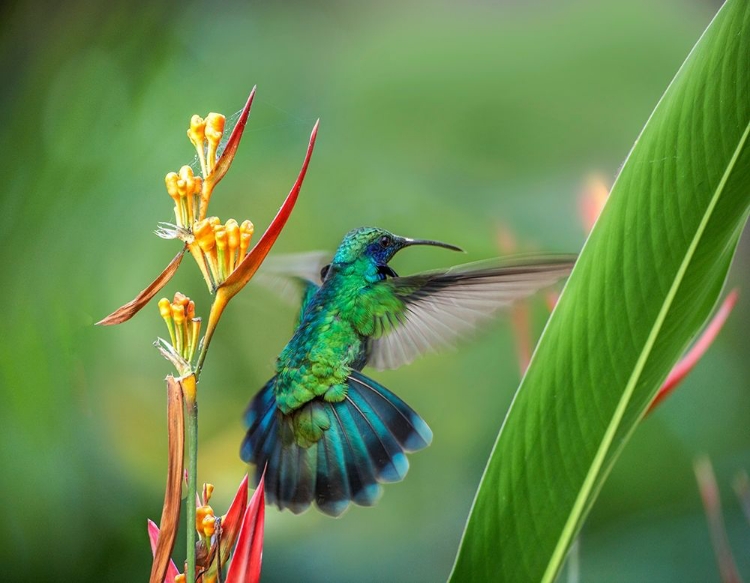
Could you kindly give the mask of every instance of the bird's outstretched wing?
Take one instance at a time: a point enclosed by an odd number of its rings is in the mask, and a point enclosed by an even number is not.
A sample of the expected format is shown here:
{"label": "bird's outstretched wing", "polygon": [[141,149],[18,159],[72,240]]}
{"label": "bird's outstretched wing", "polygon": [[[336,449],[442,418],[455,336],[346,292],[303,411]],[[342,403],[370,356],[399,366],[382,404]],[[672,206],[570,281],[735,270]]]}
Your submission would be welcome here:
{"label": "bird's outstretched wing", "polygon": [[300,307],[300,314],[302,314],[309,301],[322,284],[321,272],[329,264],[333,254],[328,251],[313,251],[301,253],[273,255],[266,260],[254,279],[274,292],[282,299],[291,305]]}
{"label": "bird's outstretched wing", "polygon": [[395,368],[409,363],[422,354],[453,346],[455,342],[484,321],[489,319],[496,311],[553,283],[569,274],[575,262],[575,256],[541,257],[511,262],[484,261],[457,266],[448,270],[430,272],[408,276],[388,278],[375,285],[388,286],[397,299],[394,308],[372,316],[377,319],[374,327],[381,333],[370,340],[367,365],[380,370]]}

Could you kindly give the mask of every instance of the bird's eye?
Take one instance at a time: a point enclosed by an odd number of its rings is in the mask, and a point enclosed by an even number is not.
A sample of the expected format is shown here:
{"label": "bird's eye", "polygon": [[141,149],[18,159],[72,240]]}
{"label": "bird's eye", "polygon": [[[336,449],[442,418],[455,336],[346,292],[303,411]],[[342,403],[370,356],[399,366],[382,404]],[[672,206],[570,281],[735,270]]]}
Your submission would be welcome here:
{"label": "bird's eye", "polygon": [[379,242],[382,247],[386,247],[390,246],[391,241],[389,237],[387,236],[382,236]]}
{"label": "bird's eye", "polygon": [[324,281],[328,273],[330,266],[330,264],[323,267],[320,272],[320,279]]}

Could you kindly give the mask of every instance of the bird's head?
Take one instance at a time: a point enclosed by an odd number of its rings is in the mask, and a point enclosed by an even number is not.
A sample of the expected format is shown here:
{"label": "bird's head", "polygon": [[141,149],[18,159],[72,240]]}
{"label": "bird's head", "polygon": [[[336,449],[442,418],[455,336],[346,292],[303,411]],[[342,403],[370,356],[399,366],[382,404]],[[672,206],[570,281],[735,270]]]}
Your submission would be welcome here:
{"label": "bird's head", "polygon": [[457,251],[463,251],[459,247],[437,241],[412,239],[395,235],[383,229],[370,227],[362,227],[353,230],[346,234],[333,259],[333,264],[345,264],[350,263],[362,257],[366,257],[379,266],[385,266],[397,252],[405,247],[415,245],[426,245],[437,246]]}

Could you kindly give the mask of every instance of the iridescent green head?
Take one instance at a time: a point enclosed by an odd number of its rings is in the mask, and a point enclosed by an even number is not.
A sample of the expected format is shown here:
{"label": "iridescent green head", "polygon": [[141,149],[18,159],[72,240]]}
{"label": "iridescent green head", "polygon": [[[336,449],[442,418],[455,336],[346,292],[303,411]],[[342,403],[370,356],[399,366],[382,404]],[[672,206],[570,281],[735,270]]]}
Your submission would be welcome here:
{"label": "iridescent green head", "polygon": [[345,264],[350,263],[362,257],[368,257],[377,265],[385,266],[397,252],[405,247],[413,245],[432,245],[458,251],[463,251],[458,247],[442,242],[427,240],[418,240],[397,236],[383,229],[371,227],[362,227],[353,230],[346,234],[333,259],[334,264]]}

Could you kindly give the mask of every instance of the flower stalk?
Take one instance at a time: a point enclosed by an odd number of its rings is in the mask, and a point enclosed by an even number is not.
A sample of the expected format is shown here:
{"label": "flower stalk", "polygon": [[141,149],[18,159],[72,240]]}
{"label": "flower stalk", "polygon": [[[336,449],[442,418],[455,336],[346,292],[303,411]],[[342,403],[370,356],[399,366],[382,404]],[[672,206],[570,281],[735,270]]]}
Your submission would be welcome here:
{"label": "flower stalk", "polygon": [[[167,378],[169,445],[168,479],[160,527],[149,521],[148,531],[154,555],[150,583],[181,581],[208,583],[221,580],[221,569],[235,548],[227,583],[259,580],[262,547],[264,498],[261,485],[247,505],[247,477],[243,481],[228,514],[217,518],[208,504],[213,486],[204,485],[202,505],[193,503],[197,494],[198,427],[197,385],[213,334],[228,303],[251,279],[275,242],[294,208],[309,164],[317,134],[318,122],[313,128],[302,167],[294,184],[276,216],[254,247],[250,248],[254,227],[250,220],[239,222],[231,218],[223,224],[217,216],[208,216],[208,207],[215,188],[230,168],[243,134],[255,93],[254,87],[228,139],[224,142],[225,116],[211,112],[204,118],[194,114],[186,134],[196,151],[200,174],[187,165],[165,176],[166,191],[174,203],[174,223],[160,223],[156,234],[164,239],[179,239],[184,246],[158,277],[132,300],[99,322],[102,326],[123,323],[140,311],[172,278],[187,251],[192,255],[211,293],[215,294],[204,336],[201,341],[201,319],[196,316],[195,303],[178,291],[171,301],[164,297],[157,305],[167,328],[168,340],[160,338],[154,343],[163,356],[173,364],[180,376]],[[187,474],[187,537],[185,574],[180,574],[170,557],[175,541],[180,512],[183,477]]]}

